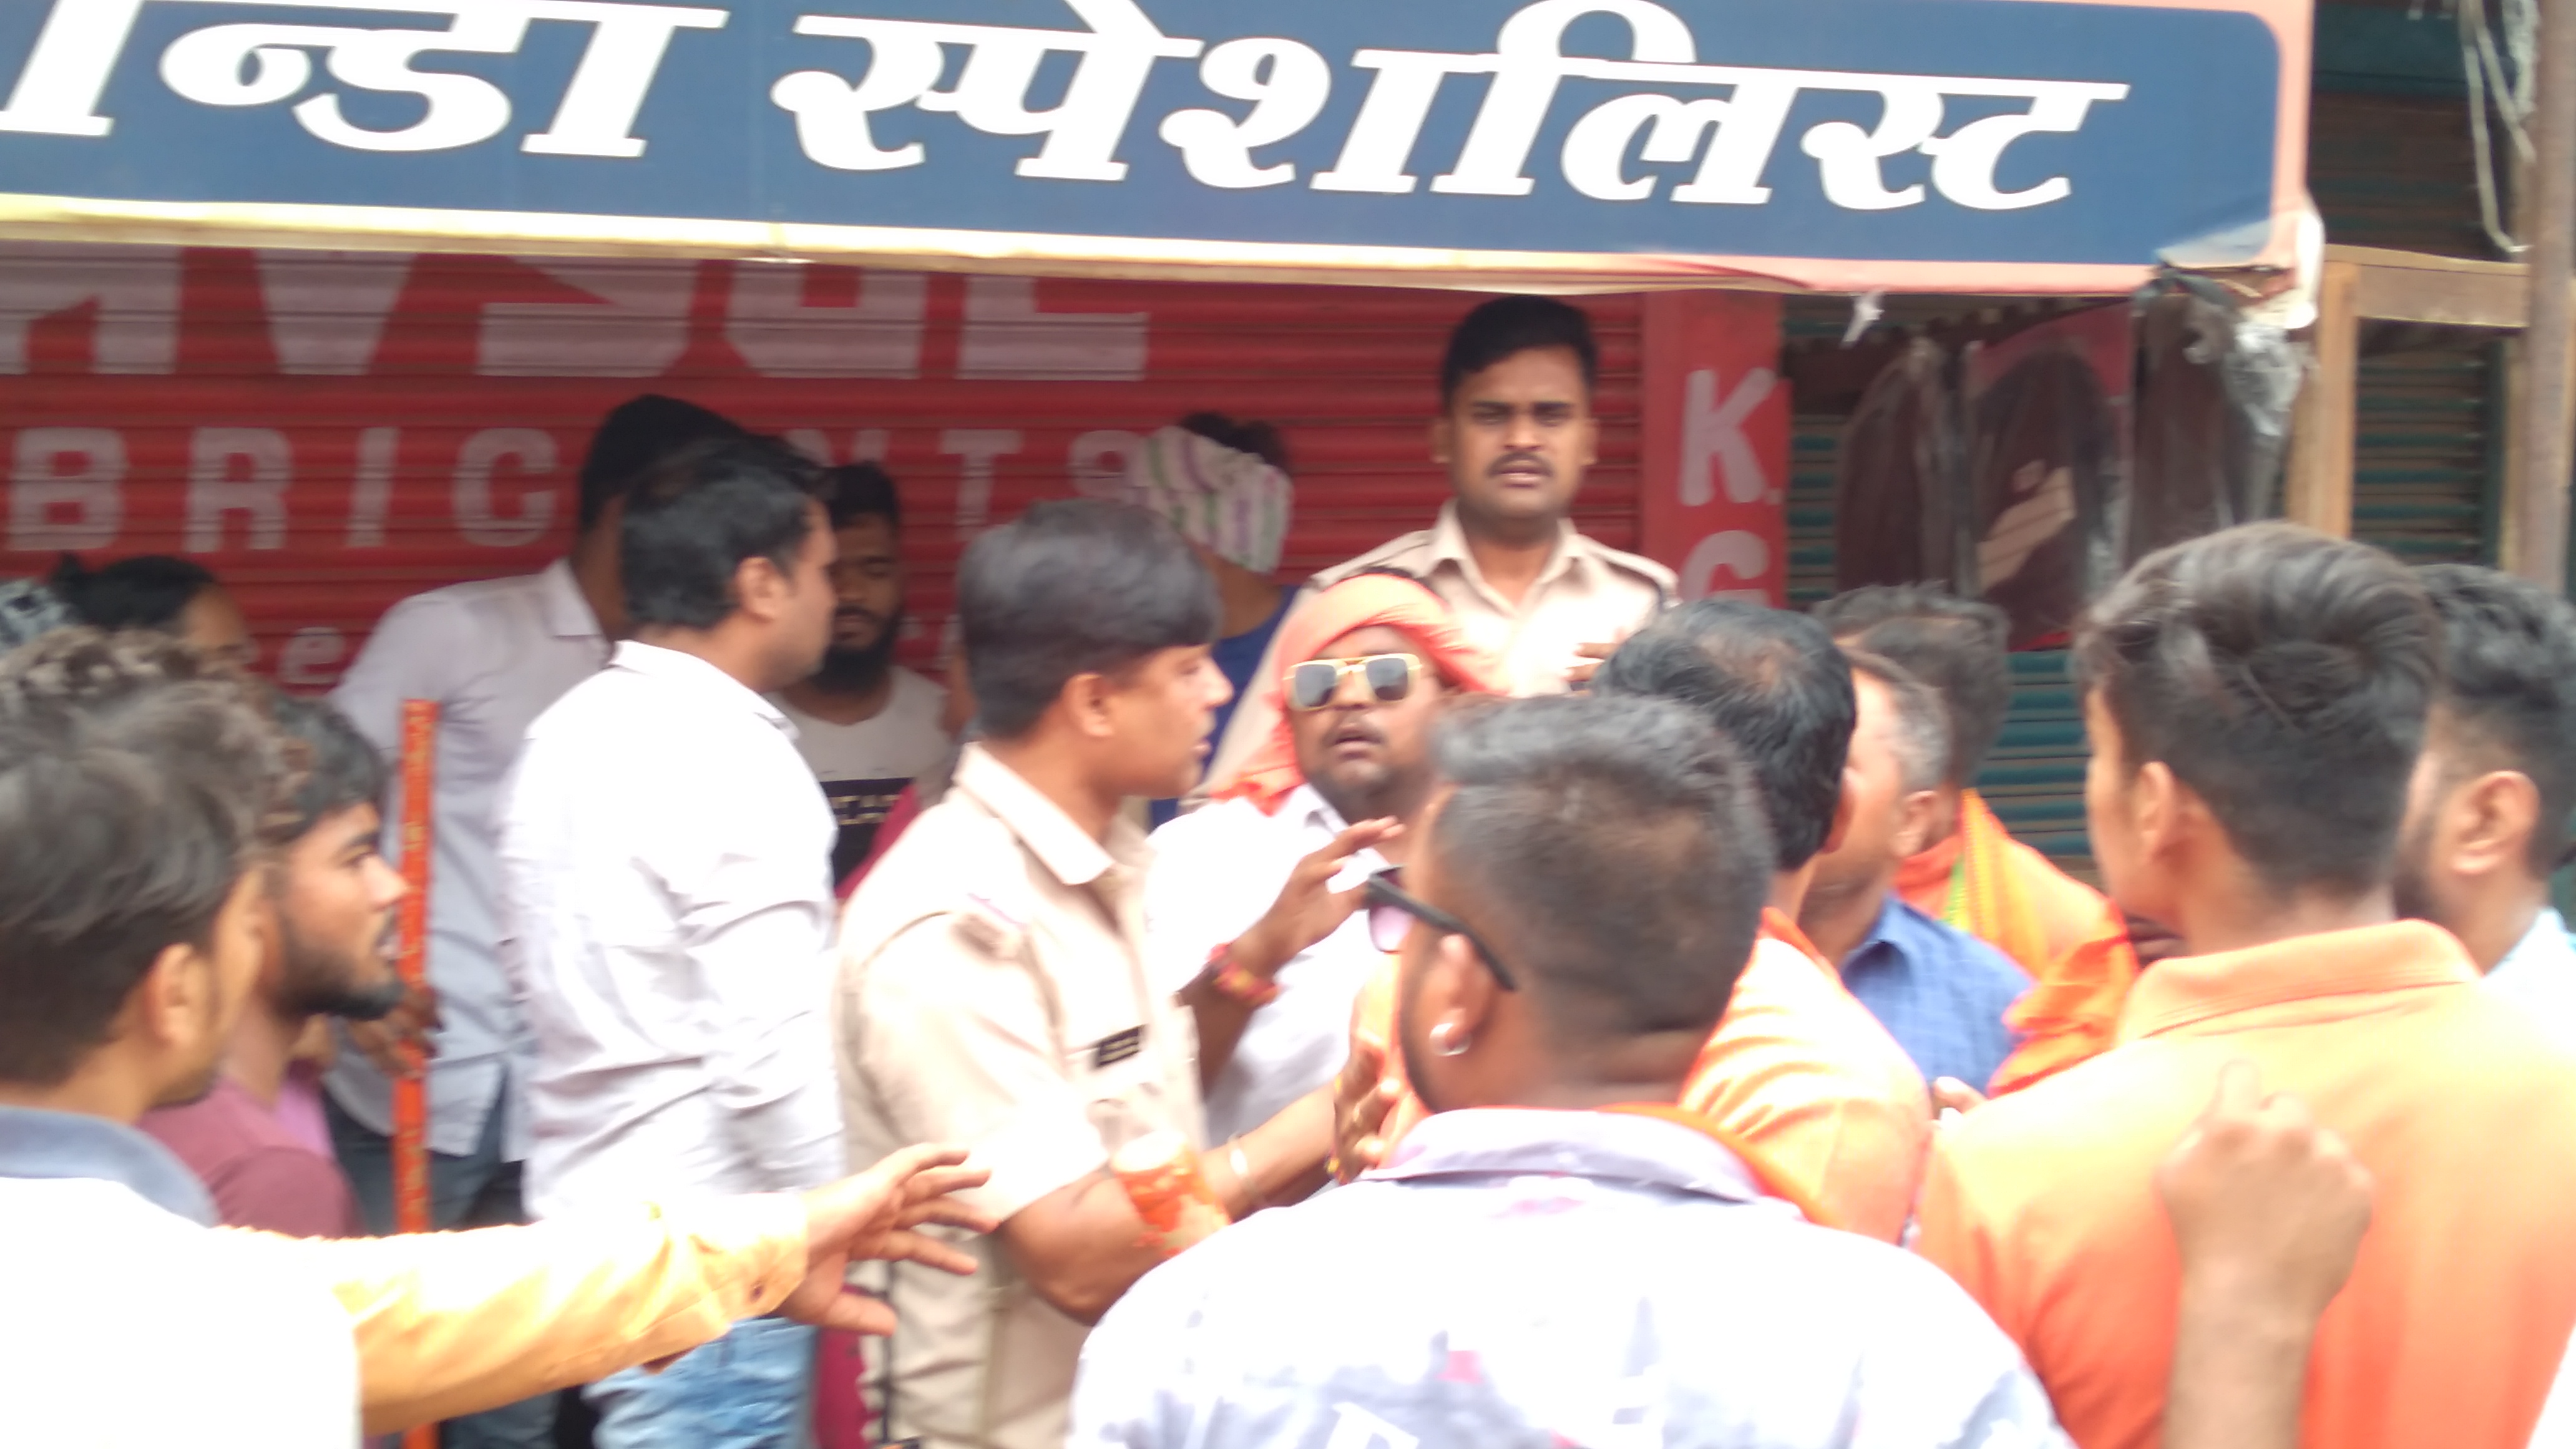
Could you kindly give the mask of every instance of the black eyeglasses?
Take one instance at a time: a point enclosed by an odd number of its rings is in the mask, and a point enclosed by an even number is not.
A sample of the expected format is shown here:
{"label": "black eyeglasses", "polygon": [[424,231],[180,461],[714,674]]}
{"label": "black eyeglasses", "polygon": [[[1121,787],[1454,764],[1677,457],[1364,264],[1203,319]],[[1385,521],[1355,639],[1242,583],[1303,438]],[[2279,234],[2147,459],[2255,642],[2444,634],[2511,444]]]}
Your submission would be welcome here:
{"label": "black eyeglasses", "polygon": [[1406,893],[1395,883],[1399,873],[1392,869],[1373,874],[1366,882],[1369,935],[1375,949],[1391,954],[1399,949],[1414,920],[1419,920],[1441,933],[1461,936],[1474,947],[1499,986],[1508,991],[1517,991],[1517,983],[1493,950],[1463,921]]}

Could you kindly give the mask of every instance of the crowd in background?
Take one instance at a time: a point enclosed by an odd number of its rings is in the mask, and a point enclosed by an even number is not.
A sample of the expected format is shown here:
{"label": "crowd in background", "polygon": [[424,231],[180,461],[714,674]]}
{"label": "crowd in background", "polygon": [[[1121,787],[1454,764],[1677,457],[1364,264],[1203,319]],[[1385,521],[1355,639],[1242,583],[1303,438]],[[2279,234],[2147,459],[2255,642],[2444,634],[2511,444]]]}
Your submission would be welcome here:
{"label": "crowd in background", "polygon": [[[2548,896],[2576,814],[2576,610],[2492,570],[2427,568],[2281,524],[2243,526],[2149,555],[2091,605],[2072,642],[2098,890],[2013,838],[1974,786],[2009,707],[2005,617],[1934,582],[1861,588],[1804,613],[1677,595],[1671,572],[1577,532],[1570,511],[1595,454],[1595,346],[1580,308],[1506,297],[1469,312],[1443,358],[1429,450],[1453,489],[1432,525],[1297,583],[1278,576],[1295,498],[1290,441],[1266,425],[1199,413],[1150,437],[1116,498],[1042,502],[966,549],[936,681],[895,661],[908,625],[901,490],[877,464],[824,467],[695,404],[648,394],[604,418],[582,466],[576,537],[545,571],[423,593],[390,609],[327,703],[253,683],[249,629],[215,577],[184,559],[78,563],[0,594],[0,1219],[11,1231],[0,1396],[8,1443],[317,1445],[437,1420],[454,1446],[1129,1445],[2494,1446],[2576,1443],[2576,948]],[[410,699],[438,703],[425,989],[391,970],[402,793],[388,778]],[[439,1235],[395,1235],[393,1081],[426,1075],[431,1217]]]}

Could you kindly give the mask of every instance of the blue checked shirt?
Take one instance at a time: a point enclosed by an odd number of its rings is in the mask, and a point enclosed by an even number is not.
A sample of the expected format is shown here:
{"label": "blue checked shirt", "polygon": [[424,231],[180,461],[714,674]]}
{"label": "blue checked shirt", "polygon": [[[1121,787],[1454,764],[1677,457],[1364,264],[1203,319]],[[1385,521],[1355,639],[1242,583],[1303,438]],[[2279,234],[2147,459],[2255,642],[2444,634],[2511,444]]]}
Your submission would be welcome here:
{"label": "blue checked shirt", "polygon": [[1349,1187],[1230,1226],[1150,1273],[1109,1311],[1083,1348],[1068,1449],[1546,1449],[1547,1445],[1608,1449],[2065,1449],[2048,1400],[2017,1350],[1965,1292],[1933,1265],[1886,1243],[1805,1223],[1788,1205],[1760,1197],[1744,1165],[1708,1134],[1666,1120],[1598,1111],[1474,1110],[1436,1114],[1405,1136],[1394,1161]]}
{"label": "blue checked shirt", "polygon": [[2019,1041],[2003,1023],[2003,1014],[2032,985],[2029,977],[2010,959],[1983,941],[1915,910],[1891,892],[1868,936],[1846,957],[1841,970],[1846,987],[1864,1004],[1913,1059],[1927,1081],[1948,1075],[1982,1091]]}

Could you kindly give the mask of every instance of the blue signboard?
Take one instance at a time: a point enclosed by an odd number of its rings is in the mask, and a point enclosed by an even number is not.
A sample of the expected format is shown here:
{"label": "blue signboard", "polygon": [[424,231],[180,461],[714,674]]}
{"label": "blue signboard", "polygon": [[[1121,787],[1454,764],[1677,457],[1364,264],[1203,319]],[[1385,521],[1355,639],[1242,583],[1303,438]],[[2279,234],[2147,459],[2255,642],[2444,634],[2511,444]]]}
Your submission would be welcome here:
{"label": "blue signboard", "polygon": [[1321,0],[1265,7],[1228,0],[299,0],[19,0],[0,12],[0,233],[435,245],[1006,260],[1066,270],[1397,273],[1424,268],[1654,280],[1733,270],[1811,284],[2080,290],[2130,277],[2181,243],[2226,263],[2279,264],[2287,246],[2307,31],[2295,0],[2248,0],[2223,8],[2021,0]]}

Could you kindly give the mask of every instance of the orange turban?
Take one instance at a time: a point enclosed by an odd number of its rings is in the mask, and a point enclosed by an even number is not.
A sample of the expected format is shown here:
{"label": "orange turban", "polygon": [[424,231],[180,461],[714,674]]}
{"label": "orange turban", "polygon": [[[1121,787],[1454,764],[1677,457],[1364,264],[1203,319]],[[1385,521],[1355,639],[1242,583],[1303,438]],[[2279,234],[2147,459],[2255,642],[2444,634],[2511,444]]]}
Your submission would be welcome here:
{"label": "orange turban", "polygon": [[1300,601],[1279,628],[1273,677],[1254,684],[1277,721],[1270,737],[1247,758],[1234,777],[1212,793],[1213,800],[1250,799],[1265,813],[1274,813],[1303,780],[1286,703],[1286,681],[1294,666],[1317,657],[1326,645],[1356,630],[1380,626],[1400,631],[1423,651],[1428,662],[1450,683],[1470,691],[1501,695],[1509,692],[1500,666],[1487,652],[1468,642],[1446,603],[1419,582],[1390,574],[1368,573],[1349,578]]}

